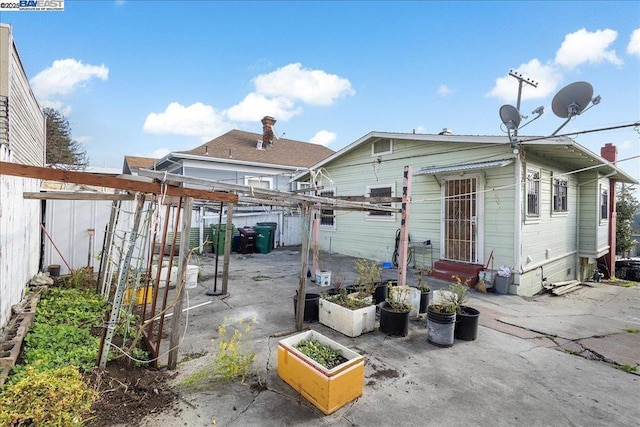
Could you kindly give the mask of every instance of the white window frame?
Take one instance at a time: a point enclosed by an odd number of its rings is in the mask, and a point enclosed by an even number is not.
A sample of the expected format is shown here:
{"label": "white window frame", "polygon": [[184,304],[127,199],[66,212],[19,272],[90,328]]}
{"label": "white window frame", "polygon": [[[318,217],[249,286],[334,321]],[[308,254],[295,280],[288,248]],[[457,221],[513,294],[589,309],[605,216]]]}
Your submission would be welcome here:
{"label": "white window frame", "polygon": [[371,150],[372,156],[379,156],[393,153],[393,139],[388,139],[389,145],[389,150],[382,152],[376,152],[375,149],[376,143],[383,141],[388,141],[385,139],[380,139],[376,141],[374,141],[371,145]]}
{"label": "white window frame", "polygon": [[[250,187],[252,187],[260,189],[269,189],[269,190],[273,189],[273,178],[271,177],[255,176],[245,176],[244,179],[244,185]],[[268,186],[267,188],[259,186],[254,185],[250,185],[252,181],[258,181],[258,183],[268,182]]]}
{"label": "white window frame", "polygon": [[[320,215],[321,213],[320,222],[320,229],[325,230],[336,230],[336,219],[335,210],[331,209],[320,209]],[[321,190],[318,190],[318,195],[321,197],[336,197],[337,193],[336,187],[326,187]],[[328,219],[322,215],[328,215],[329,210],[333,216],[332,219],[331,224],[323,224],[323,217],[325,222]]]}
{"label": "white window frame", "polygon": [[[526,183],[525,187],[526,203],[525,209],[527,218],[534,219],[540,218],[541,206],[541,169],[537,168],[529,167],[526,170]],[[530,194],[536,194],[536,199],[535,212],[531,212],[530,207]],[[537,178],[530,179],[530,176],[534,175],[537,174]],[[536,193],[531,193],[532,185],[533,185]]]}
{"label": "white window frame", "polygon": [[599,219],[601,223],[606,223],[609,219],[609,187],[606,185],[601,183],[599,186],[599,204],[598,202],[599,210]]}
{"label": "white window frame", "polygon": [[[566,178],[558,177],[552,177],[551,181],[552,189],[552,199],[551,208],[552,214],[567,214],[569,211],[569,183]],[[557,208],[557,204],[561,201],[557,200],[560,197],[557,193],[557,189],[561,187],[565,189],[564,197],[565,203],[564,209],[563,207]],[[564,183],[564,186],[561,184]]]}
{"label": "white window frame", "polygon": [[[367,211],[365,217],[366,220],[371,221],[378,221],[391,222],[396,220],[396,214],[392,212],[379,212]],[[366,187],[366,196],[371,198],[371,190],[380,189],[390,189],[391,193],[390,197],[395,197],[395,182],[390,184],[382,184],[370,185]],[[381,205],[385,206],[394,207],[396,203],[386,203]]]}

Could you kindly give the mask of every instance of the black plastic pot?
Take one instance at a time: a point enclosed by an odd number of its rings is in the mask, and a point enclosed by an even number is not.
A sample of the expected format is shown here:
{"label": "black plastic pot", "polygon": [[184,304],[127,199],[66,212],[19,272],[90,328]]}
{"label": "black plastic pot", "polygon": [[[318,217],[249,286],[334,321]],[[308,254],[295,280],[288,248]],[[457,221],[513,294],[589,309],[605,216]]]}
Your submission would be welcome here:
{"label": "black plastic pot", "polygon": [[431,291],[421,291],[421,296],[420,301],[419,312],[420,314],[428,312],[427,311],[427,309],[429,305],[430,299],[430,295]]}
{"label": "black plastic pot", "polygon": [[[319,304],[320,294],[312,293],[305,293],[305,304],[304,308],[303,321],[308,322],[312,322],[319,321]],[[297,305],[298,295],[293,296],[294,308],[294,315],[298,316],[297,315]]]}
{"label": "black plastic pot", "polygon": [[377,286],[376,287],[373,296],[373,300],[376,305],[382,302],[386,301],[386,300],[388,296],[388,282],[380,282],[375,285]]}
{"label": "black plastic pot", "polygon": [[408,335],[409,323],[409,318],[410,312],[398,312],[392,309],[387,301],[380,304],[380,331],[389,335],[396,336],[401,336],[403,337]]}
{"label": "black plastic pot", "polygon": [[428,306],[427,311],[427,341],[434,345],[442,347],[449,347],[453,345],[454,341],[454,334],[456,318],[456,313],[443,313],[433,310],[432,306]]}
{"label": "black plastic pot", "polygon": [[50,274],[51,277],[58,277],[60,274],[61,266],[57,264],[53,264],[48,266],[48,270]]}
{"label": "black plastic pot", "polygon": [[461,312],[457,313],[455,325],[455,338],[460,340],[471,341],[476,339],[477,335],[478,323],[480,312],[474,308],[466,306],[461,306]]}

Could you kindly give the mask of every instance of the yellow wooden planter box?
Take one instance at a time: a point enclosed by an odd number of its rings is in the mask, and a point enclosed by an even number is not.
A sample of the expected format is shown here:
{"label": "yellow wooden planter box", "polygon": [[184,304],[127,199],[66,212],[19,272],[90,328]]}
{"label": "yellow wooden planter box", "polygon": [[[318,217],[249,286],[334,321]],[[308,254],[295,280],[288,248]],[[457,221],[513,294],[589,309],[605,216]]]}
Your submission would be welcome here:
{"label": "yellow wooden planter box", "polygon": [[[278,344],[278,376],[287,383],[326,415],[330,414],[349,402],[362,395],[364,379],[364,358],[357,353],[315,331],[306,331],[284,339],[280,340]],[[348,360],[332,369],[327,369],[299,351],[293,346],[304,340],[314,340],[338,350]]]}

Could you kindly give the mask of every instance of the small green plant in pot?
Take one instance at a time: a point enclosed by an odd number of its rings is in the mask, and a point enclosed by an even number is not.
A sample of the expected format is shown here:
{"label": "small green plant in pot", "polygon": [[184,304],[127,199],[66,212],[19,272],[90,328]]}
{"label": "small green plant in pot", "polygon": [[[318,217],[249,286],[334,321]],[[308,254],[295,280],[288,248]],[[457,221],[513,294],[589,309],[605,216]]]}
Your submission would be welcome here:
{"label": "small green plant in pot", "polygon": [[404,336],[408,335],[409,325],[409,316],[413,308],[410,302],[411,287],[405,285],[403,286],[389,286],[389,295],[386,301],[380,304],[380,331],[393,336]]}
{"label": "small green plant in pot", "polygon": [[455,306],[456,314],[455,330],[454,333],[455,338],[467,341],[475,340],[477,336],[478,322],[480,312],[475,308],[467,306],[466,304],[470,296],[469,288],[466,282],[462,284],[462,280],[458,277],[454,275],[455,282],[450,284],[448,297],[450,304]]}
{"label": "small green plant in pot", "polygon": [[426,313],[430,298],[430,288],[429,284],[426,279],[426,277],[431,270],[425,272],[425,269],[419,269],[417,276],[417,283],[416,287],[421,293],[420,300],[419,313]]}
{"label": "small green plant in pot", "polygon": [[364,259],[357,259],[355,265],[358,276],[355,286],[356,292],[360,298],[371,296],[375,290],[381,276],[382,269],[379,262],[371,261]]}

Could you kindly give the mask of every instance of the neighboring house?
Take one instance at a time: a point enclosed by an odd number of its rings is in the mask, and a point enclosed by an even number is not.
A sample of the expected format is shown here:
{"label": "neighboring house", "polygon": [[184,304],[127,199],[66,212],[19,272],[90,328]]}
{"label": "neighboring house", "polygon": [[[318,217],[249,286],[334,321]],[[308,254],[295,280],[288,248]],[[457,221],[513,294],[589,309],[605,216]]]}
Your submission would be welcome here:
{"label": "neighboring house", "polygon": [[259,134],[237,130],[232,130],[192,150],[171,153],[156,162],[154,169],[186,176],[216,180],[234,184],[286,191],[297,189],[291,187],[290,179],[295,174],[306,169],[333,154],[334,151],[321,145],[281,138],[269,143],[261,142],[272,138],[268,133],[271,129],[270,121],[275,122],[274,118],[264,117],[263,124],[267,123],[263,134]]}
{"label": "neighboring house", "polygon": [[[131,156],[126,156],[124,172],[133,172],[134,168],[147,168],[190,177],[207,179],[251,187],[284,191],[299,190],[299,184],[290,182],[293,176],[333,154],[333,150],[320,145],[283,138],[277,139],[272,128],[276,120],[268,116],[262,119],[263,135],[239,130],[232,130],[189,151],[172,152],[151,165],[144,165]],[[301,239],[298,211],[275,206],[261,206],[245,207],[239,206],[234,213],[234,223],[237,227],[252,226],[260,222],[277,223],[277,232],[274,241],[275,245],[289,245],[300,244]],[[193,220],[194,227],[198,222],[201,229],[217,225],[220,218],[216,207],[207,204],[207,213],[203,206],[196,206],[198,213]],[[209,233],[201,231],[201,237]],[[287,219],[293,220],[287,225]]]}
{"label": "neighboring house", "polygon": [[122,173],[128,175],[138,175],[138,170],[142,168],[145,169],[152,168],[155,163],[157,159],[153,158],[142,157],[130,156],[125,156],[123,166]]}
{"label": "neighboring house", "polygon": [[[420,268],[433,268],[432,275],[446,279],[454,275],[473,277],[493,255],[493,270],[505,265],[513,270],[510,292],[520,295],[533,295],[541,289],[543,278],[551,282],[586,278],[593,274],[597,260],[614,251],[610,244],[611,228],[615,237],[612,209],[615,204],[609,182],[635,183],[634,179],[609,162],[566,137],[542,138],[523,142],[514,150],[507,137],[454,135],[446,133],[435,135],[371,132],[311,168],[321,172],[317,184],[325,196],[355,196],[400,197],[403,192],[403,171],[405,164],[412,167],[408,229],[412,243],[430,241],[429,251],[414,251],[415,264]],[[322,209],[320,245],[324,250],[390,262],[396,249],[401,214],[380,212],[342,212]],[[303,172],[293,179],[299,181],[309,181],[309,172]],[[602,150],[609,152],[616,149],[609,144]]]}
{"label": "neighboring house", "polygon": [[[38,271],[40,263],[40,202],[36,200],[27,200],[23,198],[23,192],[36,192],[40,190],[40,180],[2,175],[0,168],[0,330],[6,326],[12,314],[11,307],[21,301],[27,284]],[[45,166],[45,118],[31,89],[17,50],[10,25],[0,24],[0,161],[17,163],[36,166]]]}

